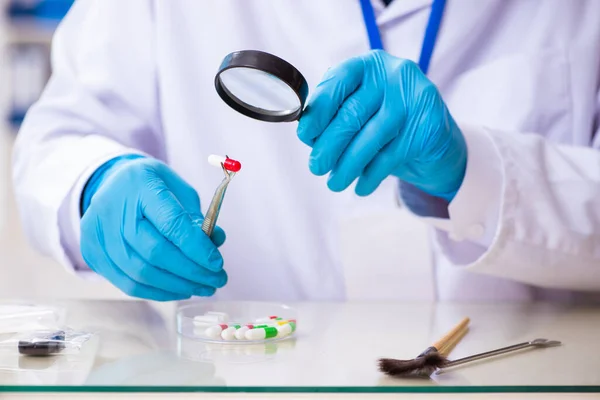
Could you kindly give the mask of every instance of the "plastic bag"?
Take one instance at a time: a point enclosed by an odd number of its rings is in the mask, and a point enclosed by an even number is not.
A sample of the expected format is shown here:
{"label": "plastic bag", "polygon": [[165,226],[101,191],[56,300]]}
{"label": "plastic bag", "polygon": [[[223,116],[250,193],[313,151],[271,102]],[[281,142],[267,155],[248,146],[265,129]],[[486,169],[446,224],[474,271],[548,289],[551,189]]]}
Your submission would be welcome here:
{"label": "plastic bag", "polygon": [[59,330],[39,330],[8,335],[0,335],[0,353],[4,354],[9,353],[15,354],[16,353],[26,356],[40,356],[67,355],[78,354],[81,350],[83,346],[94,334],[89,332],[82,332],[69,329],[61,329]]}
{"label": "plastic bag", "polygon": [[0,334],[9,333],[30,332],[36,330],[56,329],[61,326],[64,322],[66,312],[61,308],[50,306],[37,304],[15,303],[0,303]]}

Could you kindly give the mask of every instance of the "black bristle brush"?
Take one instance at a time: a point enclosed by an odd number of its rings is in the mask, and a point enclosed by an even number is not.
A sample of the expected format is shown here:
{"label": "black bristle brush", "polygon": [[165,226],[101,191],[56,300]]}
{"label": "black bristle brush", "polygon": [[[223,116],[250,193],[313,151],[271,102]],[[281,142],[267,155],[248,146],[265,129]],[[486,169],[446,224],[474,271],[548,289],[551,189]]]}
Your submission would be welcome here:
{"label": "black bristle brush", "polygon": [[413,359],[407,360],[402,360],[387,358],[383,358],[379,360],[379,370],[389,376],[400,377],[428,377],[438,369],[444,367],[448,361],[447,356],[452,349],[460,340],[466,334],[470,320],[469,318],[465,318],[460,322],[450,331],[435,343]]}

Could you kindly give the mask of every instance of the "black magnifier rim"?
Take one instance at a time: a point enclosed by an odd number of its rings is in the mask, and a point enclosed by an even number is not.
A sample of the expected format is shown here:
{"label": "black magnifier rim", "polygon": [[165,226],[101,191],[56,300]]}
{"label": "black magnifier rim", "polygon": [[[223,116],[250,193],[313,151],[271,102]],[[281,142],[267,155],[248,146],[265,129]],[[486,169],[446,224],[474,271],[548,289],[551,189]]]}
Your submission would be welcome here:
{"label": "black magnifier rim", "polygon": [[[298,120],[303,111],[308,93],[308,85],[303,75],[292,65],[286,61],[269,53],[256,50],[244,50],[230,53],[223,60],[215,79],[215,87],[217,92],[224,102],[237,111],[249,117],[263,121],[270,122],[289,122]],[[291,88],[299,99],[300,105],[297,109],[293,110],[277,111],[266,110],[246,103],[240,100],[228,90],[221,82],[220,75],[225,71],[234,68],[247,68],[259,70],[274,76],[279,79]]]}

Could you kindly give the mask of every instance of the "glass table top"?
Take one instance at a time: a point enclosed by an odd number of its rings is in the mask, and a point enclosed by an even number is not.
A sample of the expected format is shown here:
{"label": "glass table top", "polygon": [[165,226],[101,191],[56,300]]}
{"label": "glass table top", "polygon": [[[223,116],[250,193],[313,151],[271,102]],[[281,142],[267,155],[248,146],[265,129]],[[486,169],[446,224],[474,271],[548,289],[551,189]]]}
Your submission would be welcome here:
{"label": "glass table top", "polygon": [[[176,316],[178,303],[162,304],[133,301],[67,301],[51,303],[67,309],[67,325],[75,329],[96,332],[95,338],[85,344],[80,353],[41,358],[20,356],[17,352],[0,354],[0,391],[23,392],[57,391],[96,392],[347,392],[367,393],[390,392],[600,392],[600,308],[591,308],[542,304],[458,304],[356,303],[311,303],[289,304],[297,311],[298,329],[295,337],[278,342],[254,345],[234,345],[212,344],[190,339],[177,334]],[[401,379],[384,376],[378,369],[377,362],[380,357],[413,358],[434,342],[466,315],[471,319],[470,330],[449,356],[453,359],[538,338],[561,340],[561,347],[531,350],[456,367],[427,379]]]}

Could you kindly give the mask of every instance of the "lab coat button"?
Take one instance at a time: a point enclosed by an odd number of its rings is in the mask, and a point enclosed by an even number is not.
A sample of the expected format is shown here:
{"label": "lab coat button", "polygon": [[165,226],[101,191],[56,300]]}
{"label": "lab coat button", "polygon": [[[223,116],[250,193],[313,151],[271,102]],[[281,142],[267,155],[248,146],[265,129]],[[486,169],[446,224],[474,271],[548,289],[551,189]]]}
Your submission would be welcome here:
{"label": "lab coat button", "polygon": [[484,226],[480,224],[474,224],[469,227],[467,233],[469,238],[472,239],[478,239],[482,237],[484,235],[485,231]]}

